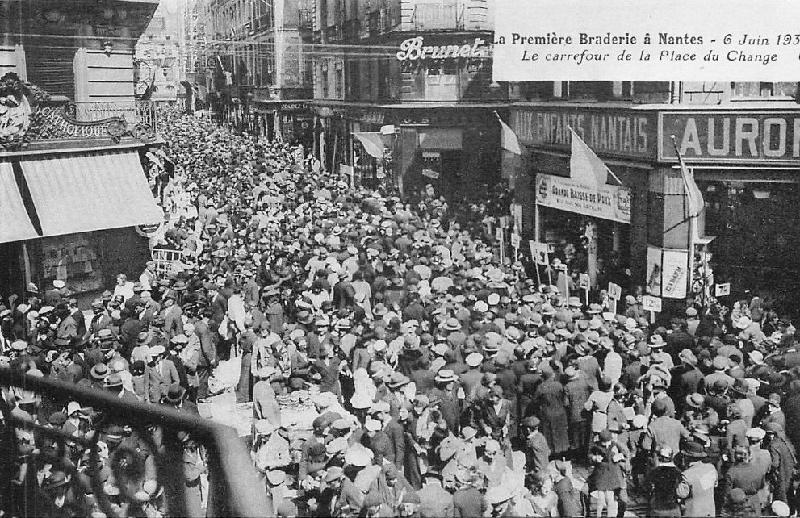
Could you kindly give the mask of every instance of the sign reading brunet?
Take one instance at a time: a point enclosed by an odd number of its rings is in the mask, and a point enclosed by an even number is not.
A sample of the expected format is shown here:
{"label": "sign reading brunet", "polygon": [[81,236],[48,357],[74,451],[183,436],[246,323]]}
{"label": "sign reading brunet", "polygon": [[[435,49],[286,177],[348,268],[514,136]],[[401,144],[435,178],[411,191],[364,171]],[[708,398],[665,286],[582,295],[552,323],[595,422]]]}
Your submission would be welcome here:
{"label": "sign reading brunet", "polygon": [[497,0],[493,58],[493,77],[495,81],[598,81],[796,81],[800,71],[800,2],[793,0],[674,0],[667,2],[652,0],[608,0],[601,2],[585,0]]}

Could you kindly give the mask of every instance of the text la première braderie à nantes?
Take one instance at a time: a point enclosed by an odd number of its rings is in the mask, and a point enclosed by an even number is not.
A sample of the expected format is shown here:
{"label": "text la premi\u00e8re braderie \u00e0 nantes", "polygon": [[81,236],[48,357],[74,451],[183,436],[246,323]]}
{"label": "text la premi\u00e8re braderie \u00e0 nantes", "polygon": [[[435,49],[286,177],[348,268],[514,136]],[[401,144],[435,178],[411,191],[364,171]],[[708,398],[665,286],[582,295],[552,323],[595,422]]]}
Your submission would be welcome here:
{"label": "text la premi\u00e8re braderie \u00e0 nantes", "polygon": [[[541,54],[534,49],[524,48],[521,61],[573,61],[577,64],[590,61],[602,61],[612,58],[612,53],[604,51],[606,46],[653,46],[653,53],[641,49],[637,55],[629,55],[623,58],[615,54],[619,60],[664,61],[668,62],[709,61],[720,61],[720,54],[713,49],[703,53],[703,45],[722,45],[727,48],[721,53],[723,59],[732,62],[753,62],[767,65],[778,61],[778,54],[770,50],[771,46],[800,46],[800,34],[777,34],[773,35],[751,34],[725,34],[716,39],[703,35],[685,33],[677,34],[666,32],[638,35],[629,33],[619,34],[608,32],[604,34],[591,34],[582,32],[572,35],[550,32],[537,35],[512,33],[507,38],[504,34],[496,36],[494,43],[498,45],[520,45],[549,47],[548,52]],[[585,48],[580,52],[552,50],[552,47],[579,45],[595,46],[595,49]],[[697,47],[698,51],[687,50],[687,46]],[[680,47],[680,50],[669,49],[670,46]]]}

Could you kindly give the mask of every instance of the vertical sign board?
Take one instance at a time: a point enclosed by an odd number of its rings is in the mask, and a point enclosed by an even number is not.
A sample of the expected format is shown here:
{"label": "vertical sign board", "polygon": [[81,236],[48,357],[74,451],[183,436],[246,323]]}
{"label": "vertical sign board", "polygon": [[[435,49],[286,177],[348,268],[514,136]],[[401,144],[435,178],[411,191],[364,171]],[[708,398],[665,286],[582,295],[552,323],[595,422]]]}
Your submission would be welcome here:
{"label": "vertical sign board", "polygon": [[664,250],[662,258],[662,297],[673,299],[684,299],[687,293],[688,271],[688,252],[684,250]]}

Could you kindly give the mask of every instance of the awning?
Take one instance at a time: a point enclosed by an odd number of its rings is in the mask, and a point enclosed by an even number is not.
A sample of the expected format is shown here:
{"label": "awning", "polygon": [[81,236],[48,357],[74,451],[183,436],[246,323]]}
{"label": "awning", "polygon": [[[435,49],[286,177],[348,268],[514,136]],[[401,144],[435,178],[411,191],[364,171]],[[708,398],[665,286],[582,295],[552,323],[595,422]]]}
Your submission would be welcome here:
{"label": "awning", "polygon": [[363,145],[368,154],[376,158],[383,159],[383,142],[381,138],[381,134],[378,132],[353,132],[353,134]]}
{"label": "awning", "polygon": [[462,129],[456,128],[449,128],[445,129],[439,128],[428,128],[418,131],[419,141],[419,148],[424,149],[462,150],[463,133]]}
{"label": "awning", "polygon": [[44,237],[105,229],[129,227],[144,224],[155,224],[163,220],[163,212],[156,204],[141,166],[137,152],[121,151],[83,155],[59,156],[37,160],[25,161],[20,163],[39,218]]}
{"label": "awning", "polygon": [[0,243],[33,239],[39,237],[30,220],[17,185],[11,163],[5,162],[0,162]]}

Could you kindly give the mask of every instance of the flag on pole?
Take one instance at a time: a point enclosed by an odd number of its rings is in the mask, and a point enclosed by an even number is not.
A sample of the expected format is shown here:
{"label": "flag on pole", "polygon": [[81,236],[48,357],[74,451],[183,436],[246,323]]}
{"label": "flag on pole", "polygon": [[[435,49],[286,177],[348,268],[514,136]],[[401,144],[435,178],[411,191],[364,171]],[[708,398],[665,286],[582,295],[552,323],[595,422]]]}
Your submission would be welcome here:
{"label": "flag on pole", "polygon": [[688,169],[685,164],[682,156],[673,137],[673,143],[679,162],[681,173],[685,188],[687,200],[688,214],[689,219],[698,216],[704,208],[704,201],[702,193],[694,180],[693,172]]}
{"label": "flag on pole", "polygon": [[580,137],[571,127],[570,129],[572,136],[570,164],[570,174],[571,178],[584,185],[593,186],[602,186],[606,184],[609,173],[618,183],[623,184],[606,165]]}
{"label": "flag on pole", "polygon": [[517,155],[522,155],[521,147],[517,136],[514,132],[502,119],[496,111],[495,113],[501,125],[501,148]]}

